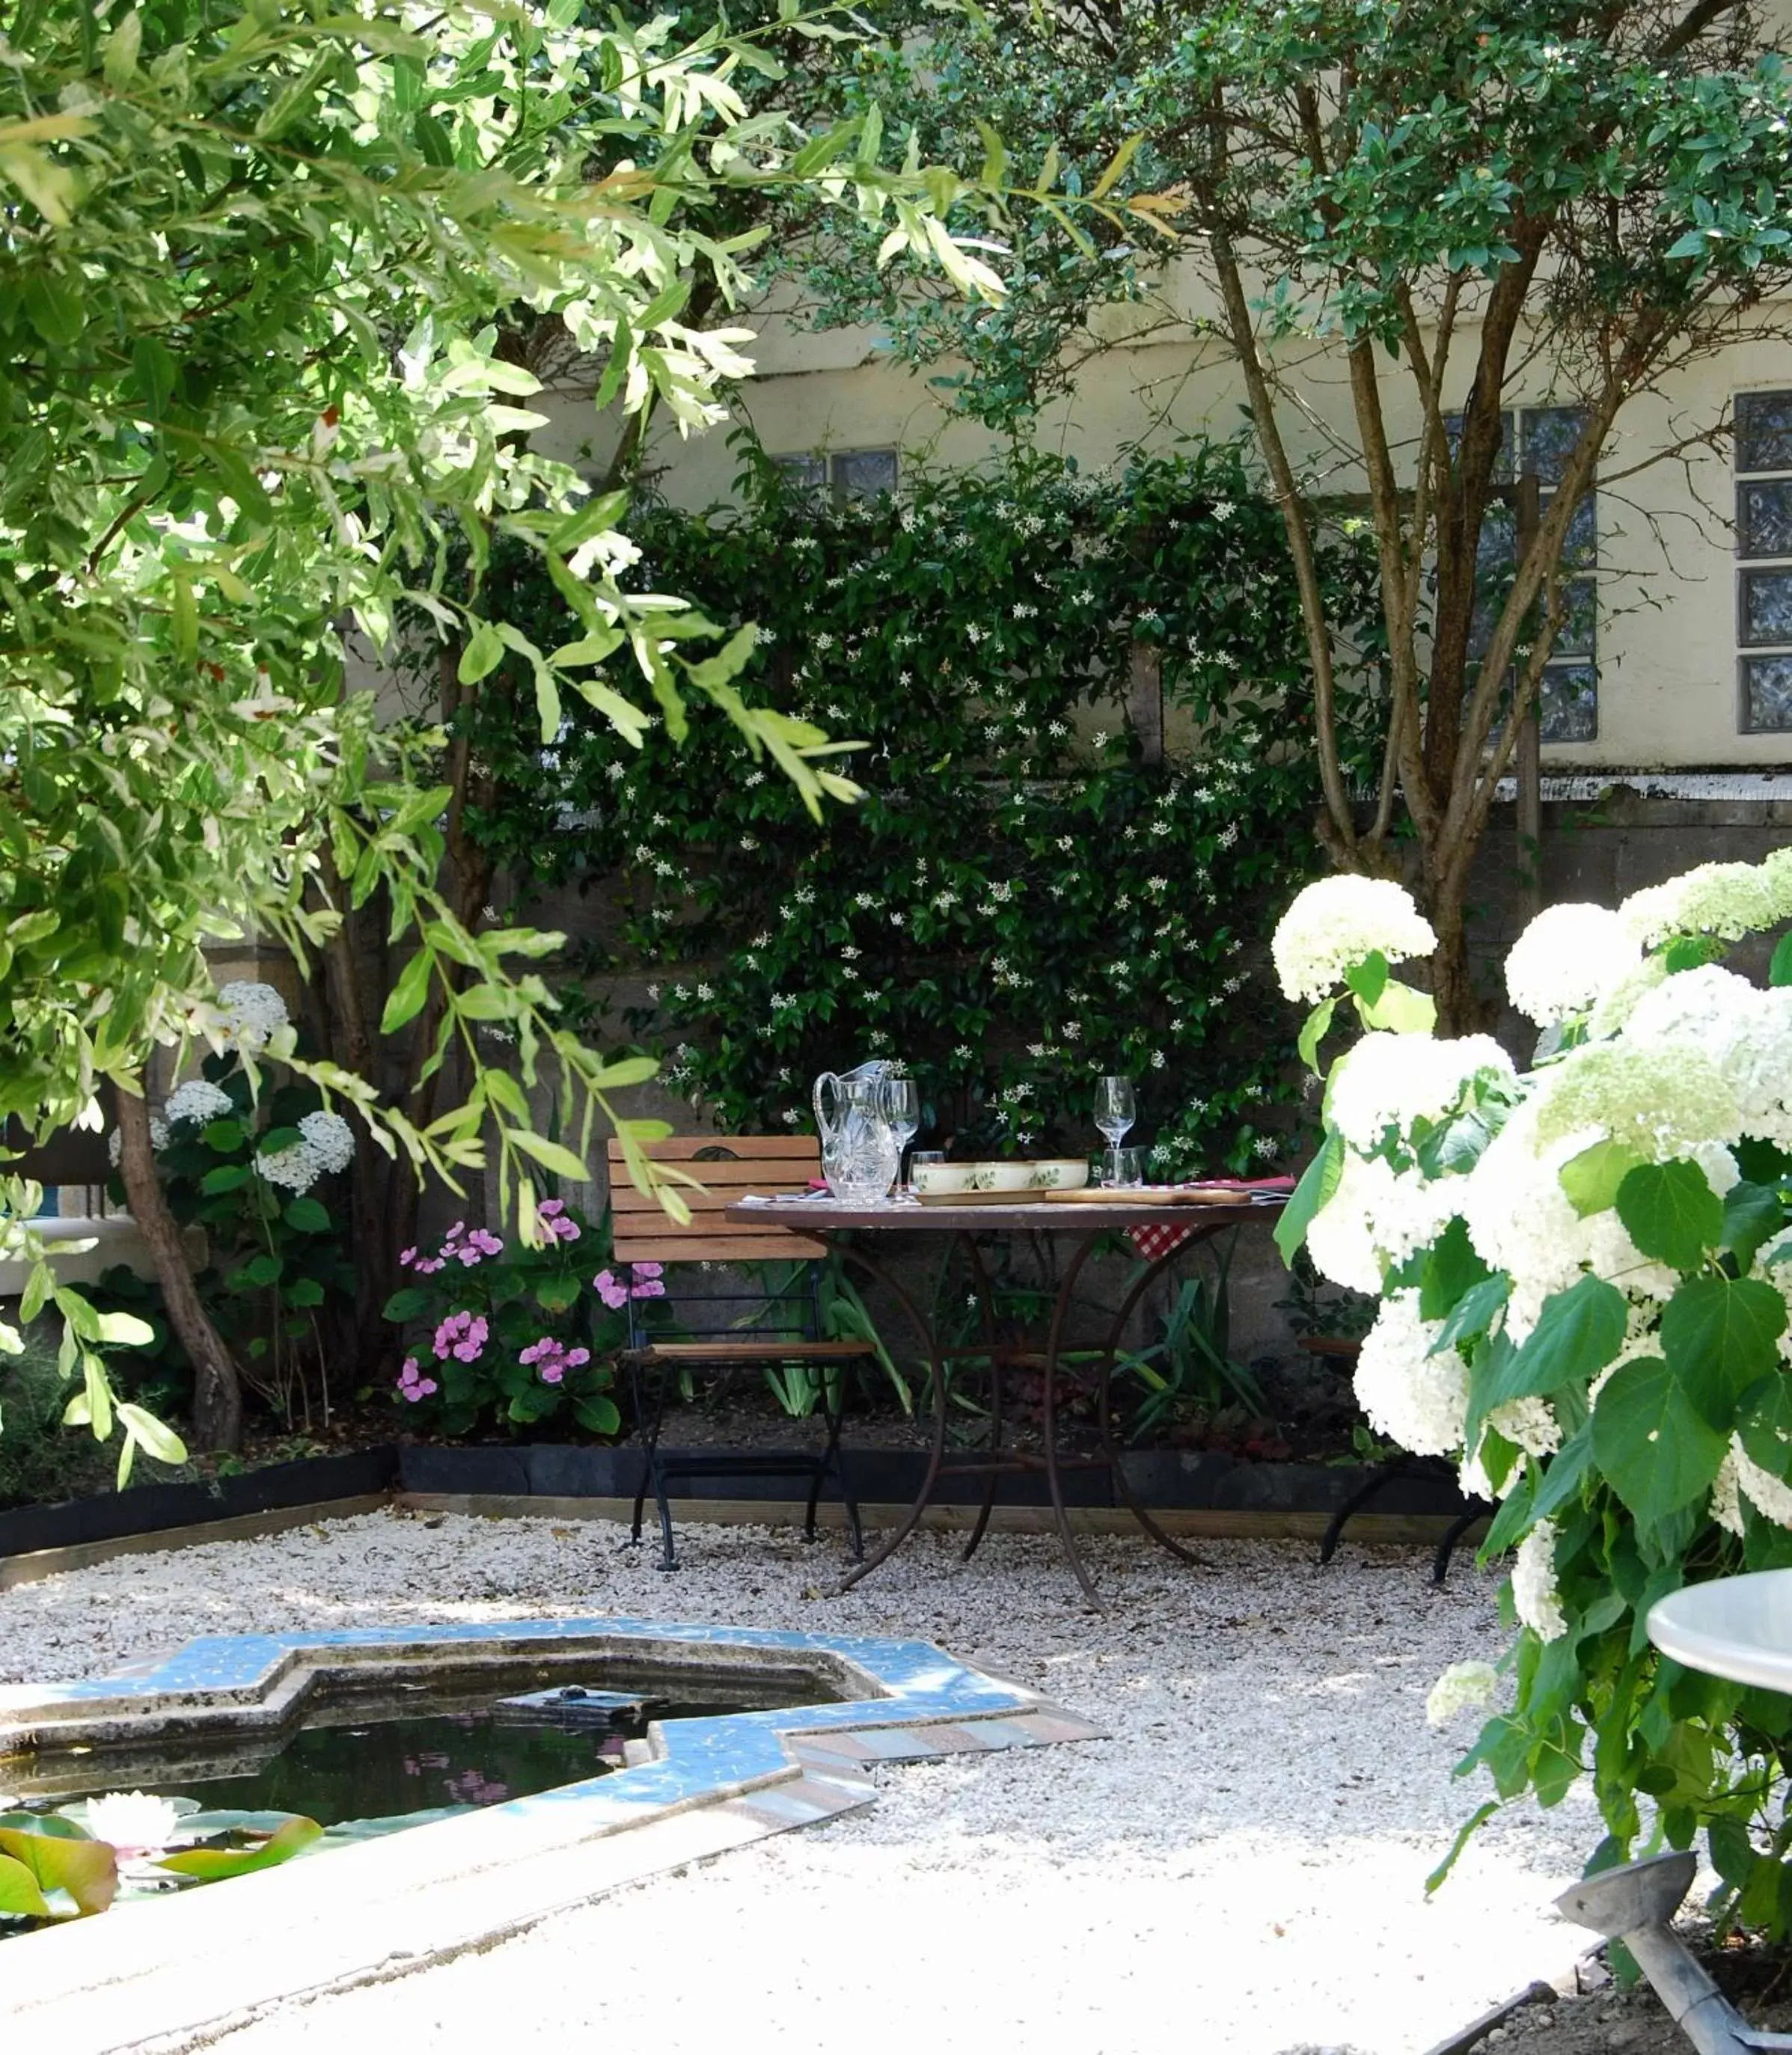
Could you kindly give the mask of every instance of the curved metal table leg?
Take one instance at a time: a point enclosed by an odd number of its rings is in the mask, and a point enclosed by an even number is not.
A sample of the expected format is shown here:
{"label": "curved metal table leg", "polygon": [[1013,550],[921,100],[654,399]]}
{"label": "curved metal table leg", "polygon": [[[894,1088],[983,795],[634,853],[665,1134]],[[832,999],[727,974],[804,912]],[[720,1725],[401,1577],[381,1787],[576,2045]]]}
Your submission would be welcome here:
{"label": "curved metal table leg", "polygon": [[944,1458],[947,1422],[946,1372],[933,1330],[918,1311],[910,1295],[882,1265],[861,1248],[842,1244],[841,1253],[890,1291],[919,1332],[930,1359],[935,1393],[933,1438],[926,1471],[918,1495],[894,1529],[873,1554],[859,1560],[835,1588],[835,1595],[842,1595],[889,1559],[914,1530],[928,1506]]}
{"label": "curved metal table leg", "polygon": [[1056,1443],[1056,1382],[1066,1315],[1080,1272],[1103,1234],[1099,1231],[1085,1236],[1077,1246],[1060,1281],[1044,1352],[1044,1463],[1054,1517],[1060,1541],[1074,1573],[1090,1604],[1097,1610],[1106,1610],[1080,1552],[1064,1503]]}
{"label": "curved metal table leg", "polygon": [[[996,1353],[997,1344],[992,1288],[986,1268],[973,1236],[968,1233],[959,1237],[965,1246],[979,1298],[985,1343],[991,1351],[991,1426],[989,1453],[993,1460],[999,1456],[1002,1442],[1005,1369]],[[961,1560],[967,1561],[974,1555],[985,1536],[997,1493],[999,1477],[993,1472],[986,1479],[983,1499],[969,1536],[961,1552]]]}
{"label": "curved metal table leg", "polygon": [[1407,1472],[1409,1458],[1402,1454],[1378,1466],[1368,1480],[1348,1496],[1333,1513],[1321,1542],[1318,1560],[1320,1566],[1328,1565],[1335,1554],[1348,1521],[1387,1486]]}
{"label": "curved metal table leg", "polygon": [[1112,1437],[1111,1385],[1119,1343],[1132,1311],[1151,1283],[1178,1256],[1212,1239],[1221,1229],[1197,1226],[1189,1235],[1158,1257],[1148,1262],[1129,1290],[1114,1319],[1103,1351],[1097,1390],[1098,1419],[1103,1453],[1111,1464],[1115,1489],[1140,1527],[1158,1544],[1184,1562],[1202,1567],[1204,1560],[1169,1534],[1156,1521],[1136,1495],[1125,1472],[1122,1451]]}
{"label": "curved metal table leg", "polygon": [[1487,1517],[1492,1509],[1484,1502],[1477,1502],[1465,1509],[1454,1521],[1441,1541],[1434,1557],[1431,1580],[1435,1585],[1441,1588],[1446,1583],[1452,1556],[1457,1544],[1474,1523]]}

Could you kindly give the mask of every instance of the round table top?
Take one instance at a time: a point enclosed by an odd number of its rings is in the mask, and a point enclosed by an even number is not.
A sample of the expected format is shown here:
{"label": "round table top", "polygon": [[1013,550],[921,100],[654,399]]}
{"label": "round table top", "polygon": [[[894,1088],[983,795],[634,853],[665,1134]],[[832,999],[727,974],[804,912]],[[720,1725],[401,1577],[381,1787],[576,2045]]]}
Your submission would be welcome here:
{"label": "round table top", "polygon": [[1651,1639],[1664,1654],[1698,1671],[1777,1691],[1792,1693],[1792,1569],[1781,1569],[1715,1579],[1683,1588],[1658,1601],[1648,1615],[1647,1628]]}
{"label": "round table top", "polygon": [[890,1201],[878,1205],[850,1205],[823,1197],[805,1197],[784,1202],[736,1200],[723,1209],[731,1221],[759,1224],[771,1220],[795,1232],[811,1233],[862,1228],[905,1232],[1032,1230],[1066,1233],[1167,1225],[1205,1229],[1277,1213],[1285,1202],[1285,1194],[1224,1204],[1123,1199],[1065,1201],[1017,1197],[1014,1201],[925,1205],[916,1201]]}

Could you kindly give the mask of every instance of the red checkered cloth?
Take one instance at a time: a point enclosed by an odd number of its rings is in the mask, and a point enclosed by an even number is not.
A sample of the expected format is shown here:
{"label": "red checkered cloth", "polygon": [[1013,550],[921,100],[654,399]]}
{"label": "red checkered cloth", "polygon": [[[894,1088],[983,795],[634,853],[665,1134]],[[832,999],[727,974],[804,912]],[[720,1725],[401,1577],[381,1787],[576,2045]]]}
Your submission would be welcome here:
{"label": "red checkered cloth", "polygon": [[[1187,1225],[1164,1222],[1144,1224],[1126,1231],[1136,1254],[1147,1262],[1154,1262],[1171,1253],[1195,1235],[1199,1227],[1198,1213]],[[1206,1186],[1222,1186],[1237,1191],[1241,1197],[1257,1193],[1282,1193],[1293,1191],[1295,1181],[1292,1177],[1279,1177],[1254,1180],[1210,1179],[1198,1181]],[[1167,1192],[1178,1189],[1172,1185],[1161,1188]]]}

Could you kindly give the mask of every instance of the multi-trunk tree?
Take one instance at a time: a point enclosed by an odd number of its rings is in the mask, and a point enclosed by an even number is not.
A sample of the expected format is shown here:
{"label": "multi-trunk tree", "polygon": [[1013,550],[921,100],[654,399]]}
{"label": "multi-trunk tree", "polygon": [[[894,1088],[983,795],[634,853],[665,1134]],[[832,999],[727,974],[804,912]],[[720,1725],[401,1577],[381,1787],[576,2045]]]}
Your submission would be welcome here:
{"label": "multi-trunk tree", "polygon": [[[1116,298],[1135,302],[1132,333],[1186,337],[1229,361],[1299,566],[1311,677],[1308,715],[1324,790],[1318,835],[1337,866],[1373,874],[1399,869],[1410,835],[1415,883],[1439,938],[1431,980],[1445,1026],[1466,1030],[1483,1010],[1471,978],[1464,902],[1476,850],[1574,598],[1574,529],[1624,408],[1703,357],[1751,337],[1788,332],[1780,297],[1792,281],[1792,85],[1760,9],[1729,0],[1464,9],[1435,0],[1231,0],[1210,4],[1005,5],[936,16],[859,64],[841,105],[872,101],[948,160],[977,148],[1049,197],[1095,190],[1133,202],[1123,231],[1036,205],[1021,220],[1004,307],[966,313],[899,272],[877,281],[850,239],[817,250],[808,270],[821,319],[882,318],[910,360],[939,364],[953,404],[1016,432],[1080,377],[1112,377],[1116,356],[1088,318]],[[1383,767],[1367,802],[1344,779],[1336,741],[1341,641],[1311,566],[1322,526],[1346,514],[1370,523],[1379,555],[1385,680]],[[1503,575],[1489,579],[1512,527],[1509,410],[1541,396],[1574,423]],[[1622,464],[1666,460],[1724,429],[1720,412]],[[1348,387],[1344,418],[1325,420],[1309,381],[1316,366]],[[1169,395],[1142,396],[1142,427]]]}

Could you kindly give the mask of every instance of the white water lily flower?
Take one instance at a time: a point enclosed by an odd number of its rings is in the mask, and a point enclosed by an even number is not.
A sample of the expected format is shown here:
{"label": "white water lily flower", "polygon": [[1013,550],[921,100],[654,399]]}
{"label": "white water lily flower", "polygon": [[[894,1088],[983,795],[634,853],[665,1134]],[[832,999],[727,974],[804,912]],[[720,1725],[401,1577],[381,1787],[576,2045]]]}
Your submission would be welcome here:
{"label": "white water lily flower", "polygon": [[1357,1402],[1373,1428],[1416,1454],[1446,1454],[1462,1444],[1468,1404],[1468,1371],[1458,1352],[1452,1347],[1432,1356],[1428,1351],[1441,1329],[1441,1323],[1426,1321],[1419,1316],[1418,1292],[1404,1290],[1384,1299],[1374,1324],[1363,1342],[1353,1379]]}
{"label": "white water lily flower", "polygon": [[1519,1544],[1511,1574],[1514,1603],[1519,1621],[1547,1643],[1566,1633],[1567,1623],[1557,1587],[1554,1556],[1557,1531],[1553,1521],[1539,1521]]}
{"label": "white water lily flower", "polygon": [[1426,1699],[1426,1717],[1430,1726],[1441,1728],[1462,1710],[1482,1707],[1491,1702],[1497,1687],[1498,1674],[1493,1665],[1483,1661],[1470,1661],[1451,1665],[1438,1677]]}
{"label": "white water lily flower", "polygon": [[175,1832],[181,1814],[173,1801],[140,1792],[112,1793],[87,1800],[85,1808],[85,1824],[96,1840],[109,1844],[121,1853],[140,1853],[164,1848]]}
{"label": "white water lily flower", "polygon": [[1390,1125],[1403,1137],[1419,1118],[1435,1122],[1458,1108],[1466,1086],[1483,1070],[1510,1078],[1514,1067],[1510,1056],[1490,1036],[1475,1035],[1455,1039],[1379,1031],[1366,1034],[1333,1067],[1327,1092],[1328,1121],[1356,1147],[1367,1153],[1376,1148]]}
{"label": "white water lily flower", "polygon": [[1593,905],[1566,903],[1548,907],[1529,924],[1508,955],[1506,964],[1506,992],[1514,1007],[1541,1027],[1555,1025],[1581,1012],[1636,968],[1640,960],[1640,945],[1633,929],[1619,914]]}
{"label": "white water lily flower", "polygon": [[1389,881],[1340,875],[1320,880],[1301,890],[1276,928],[1271,949],[1281,988],[1289,999],[1315,1003],[1336,989],[1348,971],[1377,951],[1391,964],[1431,953],[1436,945],[1435,933],[1403,888]]}

